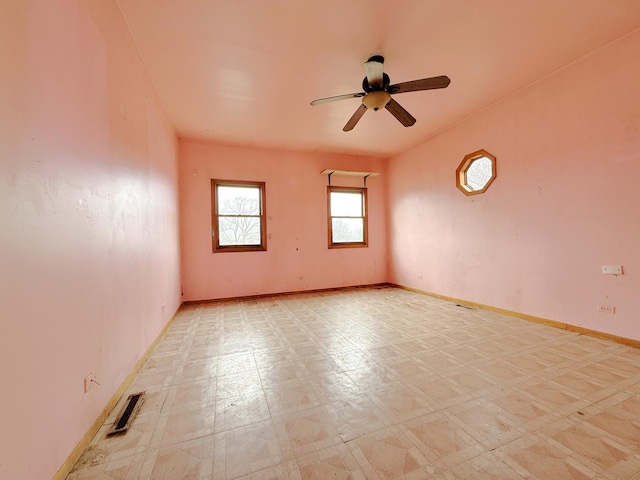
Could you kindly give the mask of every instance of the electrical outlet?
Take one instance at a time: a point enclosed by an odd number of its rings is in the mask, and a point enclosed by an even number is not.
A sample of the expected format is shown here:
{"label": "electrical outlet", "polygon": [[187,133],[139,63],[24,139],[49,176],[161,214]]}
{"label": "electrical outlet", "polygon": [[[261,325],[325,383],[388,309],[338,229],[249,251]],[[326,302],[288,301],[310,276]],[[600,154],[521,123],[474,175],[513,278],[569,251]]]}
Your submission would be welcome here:
{"label": "electrical outlet", "polygon": [[96,371],[94,369],[91,373],[84,378],[84,393],[86,393],[90,390],[93,385],[94,384],[98,384],[97,379]]}
{"label": "electrical outlet", "polygon": [[615,306],[611,306],[607,305],[597,304],[597,311],[604,313],[613,314],[615,314]]}
{"label": "electrical outlet", "polygon": [[602,272],[603,274],[616,275],[623,275],[623,270],[622,265],[602,265]]}

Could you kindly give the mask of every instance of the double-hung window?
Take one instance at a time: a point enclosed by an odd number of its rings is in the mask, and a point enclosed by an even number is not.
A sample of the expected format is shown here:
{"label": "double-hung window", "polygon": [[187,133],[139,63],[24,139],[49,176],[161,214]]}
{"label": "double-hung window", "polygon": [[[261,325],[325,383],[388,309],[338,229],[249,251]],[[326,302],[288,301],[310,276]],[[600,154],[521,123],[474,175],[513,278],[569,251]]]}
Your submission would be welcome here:
{"label": "double-hung window", "polygon": [[329,248],[362,247],[367,247],[367,188],[338,187],[328,186],[328,230]]}
{"label": "double-hung window", "polygon": [[213,179],[211,183],[212,187],[212,233],[213,239],[212,246],[214,252],[265,251],[266,245],[265,182],[259,182],[217,180]]}

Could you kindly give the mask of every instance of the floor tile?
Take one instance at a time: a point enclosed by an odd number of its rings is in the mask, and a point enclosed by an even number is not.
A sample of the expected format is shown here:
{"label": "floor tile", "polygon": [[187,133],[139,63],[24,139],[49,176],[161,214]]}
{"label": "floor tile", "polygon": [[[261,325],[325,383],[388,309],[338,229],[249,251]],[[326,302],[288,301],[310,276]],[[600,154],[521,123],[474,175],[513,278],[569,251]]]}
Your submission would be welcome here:
{"label": "floor tile", "polygon": [[213,403],[205,404],[191,405],[175,408],[161,414],[157,421],[153,436],[150,445],[153,447],[164,447],[173,445],[203,436],[214,434],[215,410]]}
{"label": "floor tile", "polygon": [[140,474],[140,480],[172,480],[183,479],[204,480],[212,478],[213,468],[213,456],[214,450],[212,437],[206,437],[185,442],[160,449],[144,462]]}
{"label": "floor tile", "polygon": [[[210,404],[215,400],[216,394],[216,379],[213,377],[191,382],[178,384],[169,388],[163,406],[163,411],[166,412],[172,409],[177,409],[195,405]],[[148,401],[146,393],[145,395],[145,402]],[[141,411],[146,411],[146,408],[141,408]]]}
{"label": "floor tile", "polygon": [[[239,479],[253,480],[352,479],[477,479],[630,480],[640,469],[640,350],[472,307],[463,306],[386,285],[184,305],[69,475],[68,480],[184,480]],[[145,391],[144,401],[127,434],[109,438],[105,436],[130,393]]]}
{"label": "floor tile", "polygon": [[519,474],[512,468],[505,463],[500,461],[493,453],[489,452],[471,459],[441,474],[434,477],[435,480],[521,480],[528,478]]}
{"label": "floor tile", "polygon": [[178,370],[172,383],[175,384],[189,382],[199,380],[207,380],[213,378],[215,378],[217,369],[217,358],[207,358],[196,360],[188,361],[182,366]]}
{"label": "floor tile", "polygon": [[338,445],[297,459],[296,463],[299,470],[299,475],[301,480],[323,480],[327,479],[346,480],[364,480],[367,478],[346,445]]}
{"label": "floor tile", "polygon": [[262,380],[261,379],[258,370],[250,370],[228,375],[217,377],[216,392],[216,397],[222,398],[231,397],[236,397],[263,390]]}
{"label": "floor tile", "polygon": [[253,353],[245,353],[241,354],[220,356],[217,360],[217,375],[222,376],[241,373],[251,371],[257,371],[257,365]]}
{"label": "floor tile", "polygon": [[499,459],[525,478],[563,480],[584,480],[596,478],[597,473],[573,457],[571,451],[563,448],[552,442],[545,435],[533,434],[517,440],[499,449],[495,453]]}
{"label": "floor tile", "polygon": [[320,403],[324,405],[363,394],[363,392],[350,377],[346,372],[336,373],[331,373],[321,374],[309,375],[307,380],[310,384]]}
{"label": "floor tile", "polygon": [[640,457],[634,455],[632,450],[622,443],[577,417],[571,417],[558,422],[543,429],[540,433],[548,437],[554,442],[561,445],[572,452],[572,456],[596,472],[611,475],[615,478],[627,478],[640,470]]}
{"label": "floor tile", "polygon": [[363,394],[326,405],[326,410],[330,416],[342,438],[345,442],[358,437],[386,427],[392,423],[388,413],[382,410],[371,396]]}
{"label": "floor tile", "polygon": [[[296,461],[290,461],[275,466],[260,470],[256,472],[239,477],[235,480],[303,480],[297,465]],[[309,478],[316,478],[319,480],[326,477],[306,477]],[[341,478],[337,476],[333,478]]]}
{"label": "floor tile", "polygon": [[493,403],[486,399],[474,399],[459,405],[447,408],[444,412],[451,415],[467,433],[486,447],[491,450],[495,448],[508,443],[524,435],[525,431],[524,425],[520,424],[509,417],[506,412]]}
{"label": "floor tile", "polygon": [[281,464],[293,459],[293,453],[290,446],[287,435],[281,422],[275,423],[269,420],[214,435],[215,446],[213,478],[229,480]]}
{"label": "floor tile", "polygon": [[303,380],[295,380],[295,381],[284,383],[276,387],[265,388],[264,390],[269,408],[272,416],[279,416],[309,409],[320,405],[320,401],[313,389],[311,385]]}
{"label": "floor tile", "polygon": [[445,375],[435,376],[437,375],[420,375],[406,379],[406,383],[416,389],[432,406],[434,410],[440,410],[453,405],[459,404],[471,399],[471,395],[466,394],[463,389],[459,389],[459,384],[455,381],[450,379]]}
{"label": "floor tile", "polygon": [[353,440],[347,444],[351,452],[367,478],[418,480],[435,473],[435,469],[420,450],[403,432],[399,427],[391,427],[381,431]]}
{"label": "floor tile", "polygon": [[281,384],[290,382],[296,380],[303,380],[310,375],[303,363],[297,362],[280,362],[274,364],[262,366],[258,370],[262,385],[265,388],[276,388]]}
{"label": "floor tile", "polygon": [[318,407],[293,414],[284,416],[280,419],[283,423],[286,431],[293,454],[297,457],[303,456],[316,451],[325,449],[342,443],[342,439],[334,423],[324,407]]}
{"label": "floor tile", "polygon": [[87,463],[83,457],[77,462],[73,469],[67,477],[67,480],[141,480],[141,472],[144,462],[144,455],[138,455],[133,457],[125,457],[106,462],[94,463],[90,461]]}
{"label": "floor tile", "polygon": [[538,400],[532,395],[517,388],[510,388],[486,397],[494,404],[498,406],[513,422],[528,431],[536,431],[551,423],[560,419],[561,415],[556,412],[554,408]]}
{"label": "floor tile", "polygon": [[434,411],[434,409],[429,402],[422,397],[417,390],[405,385],[400,386],[388,389],[378,391],[372,394],[372,397],[378,406],[385,412],[389,412],[389,416],[392,420],[392,423],[400,423],[425,415]]}
{"label": "floor tile", "polygon": [[458,423],[450,416],[442,412],[438,412],[403,423],[401,427],[411,441],[417,445],[421,445],[423,453],[436,468],[438,472],[443,472],[468,460],[487,452],[486,448],[462,429]]}
{"label": "floor tile", "polygon": [[260,390],[256,390],[232,396],[220,397],[215,401],[215,431],[220,432],[233,429],[267,420],[271,418],[268,404],[264,392]]}

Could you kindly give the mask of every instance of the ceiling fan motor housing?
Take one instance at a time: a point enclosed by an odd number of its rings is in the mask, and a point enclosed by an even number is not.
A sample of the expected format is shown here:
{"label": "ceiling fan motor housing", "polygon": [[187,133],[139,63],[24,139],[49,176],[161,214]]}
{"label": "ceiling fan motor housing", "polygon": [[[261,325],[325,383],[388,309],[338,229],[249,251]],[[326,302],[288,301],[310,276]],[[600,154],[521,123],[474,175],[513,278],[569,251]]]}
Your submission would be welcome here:
{"label": "ceiling fan motor housing", "polygon": [[[364,77],[362,84],[362,87],[364,91],[368,93],[373,91],[377,91],[379,89],[375,89],[370,86],[367,77]],[[390,84],[390,77],[385,73],[383,73],[383,77],[382,90],[386,90]]]}

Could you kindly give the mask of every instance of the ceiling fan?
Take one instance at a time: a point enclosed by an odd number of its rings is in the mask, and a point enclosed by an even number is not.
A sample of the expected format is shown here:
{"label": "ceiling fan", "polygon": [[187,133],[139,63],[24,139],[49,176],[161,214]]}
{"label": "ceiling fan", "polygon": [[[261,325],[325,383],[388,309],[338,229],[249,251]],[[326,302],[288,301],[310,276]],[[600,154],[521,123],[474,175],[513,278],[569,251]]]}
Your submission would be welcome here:
{"label": "ceiling fan", "polygon": [[311,102],[311,106],[345,99],[362,97],[362,103],[343,128],[344,132],[352,130],[357,123],[368,109],[378,110],[384,107],[401,123],[406,127],[413,125],[417,120],[390,96],[394,94],[425,90],[445,88],[450,84],[450,79],[445,75],[416,80],[390,85],[390,78],[383,70],[384,56],[376,55],[371,57],[364,64],[366,75],[362,83],[363,92],[341,95],[318,99]]}

